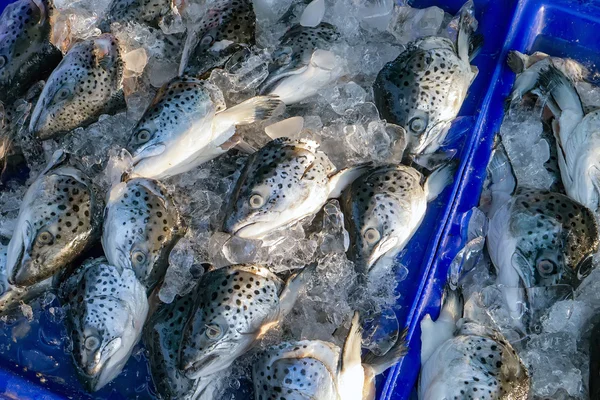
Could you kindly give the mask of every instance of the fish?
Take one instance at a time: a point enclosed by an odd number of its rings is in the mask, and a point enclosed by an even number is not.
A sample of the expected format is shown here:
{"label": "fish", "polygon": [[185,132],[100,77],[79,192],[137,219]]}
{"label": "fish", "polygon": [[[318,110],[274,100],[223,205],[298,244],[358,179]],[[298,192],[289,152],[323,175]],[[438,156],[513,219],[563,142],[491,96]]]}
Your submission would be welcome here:
{"label": "fish", "polygon": [[[490,219],[487,238],[487,249],[497,273],[497,283],[506,289],[504,293],[508,308],[517,325],[521,325],[522,304],[525,304],[524,294],[515,288],[528,288],[565,284],[576,287],[593,269],[592,256],[597,252],[599,244],[599,231],[593,212],[583,205],[562,194],[541,190],[519,188],[506,152],[500,142],[495,149],[488,168],[491,184],[491,203],[488,215]],[[526,291],[528,296],[533,295]]]}
{"label": "fish", "polygon": [[[259,89],[261,94],[269,94],[276,86],[280,86],[279,91],[282,91],[283,82],[289,77],[300,75],[310,67],[313,54],[316,50],[324,50],[328,51],[340,39],[340,34],[335,26],[322,22],[315,27],[308,27],[298,24],[290,28],[280,40],[278,47],[272,52],[272,61],[269,65],[269,73],[268,77],[261,85]],[[309,96],[303,94],[296,96],[303,97],[299,100],[295,100],[285,103],[289,104],[300,101]]]}
{"label": "fish", "polygon": [[93,184],[89,177],[78,169],[68,164],[69,158],[68,154],[58,149],[46,167],[28,189],[21,205],[14,232],[9,243],[6,268],[9,284],[17,286],[30,286],[51,277],[73,261],[93,244],[100,237],[101,231],[103,202],[98,192],[98,188]]}
{"label": "fish", "polygon": [[223,154],[240,143],[241,139],[236,133],[236,125],[242,125],[269,118],[281,103],[278,99],[271,97],[254,97],[230,108],[226,108],[222,92],[217,86],[209,82],[190,77],[177,77],[162,87],[139,121],[133,129],[127,147],[133,158],[133,175],[158,179],[170,177],[190,170]]}
{"label": "fish", "polygon": [[50,42],[51,27],[50,22],[53,12],[53,4],[51,0],[19,0],[7,5],[0,17],[0,101],[9,102],[23,95],[32,84],[47,77],[62,59],[62,52]]}
{"label": "fish", "polygon": [[111,23],[122,23],[135,22],[147,25],[156,29],[160,29],[160,24],[164,19],[177,13],[173,0],[112,0],[106,9],[104,18],[98,25],[102,32],[110,32]]}
{"label": "fish", "polygon": [[201,277],[191,316],[185,325],[179,351],[179,368],[187,378],[195,379],[211,375],[227,369],[235,360],[253,347],[257,341],[289,313],[305,283],[309,268],[292,275],[285,283],[266,267],[259,265],[235,265],[210,271]]}
{"label": "fish", "polygon": [[0,235],[0,316],[11,315],[13,311],[17,310],[19,305],[23,303],[28,303],[50,289],[52,285],[52,280],[48,279],[39,283],[26,288],[22,288],[11,285],[8,281],[8,277],[6,271],[6,267],[9,239]]}
{"label": "fish", "polygon": [[600,111],[595,111],[585,114],[581,100],[571,80],[555,67],[551,65],[539,72],[538,84],[543,96],[548,99],[546,104],[554,116],[552,125],[558,156],[558,163],[562,181],[566,194],[572,199],[595,211],[600,207],[600,158],[597,153],[600,146],[600,133],[596,128],[600,122]]}
{"label": "fish", "polygon": [[67,323],[73,345],[72,355],[79,374],[88,390],[96,391],[105,386],[119,374],[132,353],[133,348],[141,337],[142,329],[148,313],[148,302],[145,288],[137,279],[133,270],[110,265],[104,257],[85,261],[61,286],[60,291],[61,296],[68,305]]}
{"label": "fish", "polygon": [[73,261],[100,238],[103,203],[97,188],[86,174],[69,164],[69,155],[59,150],[55,152],[50,162],[28,189],[22,201],[14,231],[9,244],[7,258],[7,271],[9,284],[17,286],[30,286],[51,277]]}
{"label": "fish", "polygon": [[252,375],[256,400],[280,398],[284,394],[287,399],[353,400],[367,400],[375,397],[375,377],[396,363],[406,352],[404,334],[384,356],[376,356],[372,353],[367,353],[361,360],[361,331],[359,323],[359,313],[354,313],[351,326],[342,348],[333,343],[319,340],[306,340],[287,342],[269,348],[254,365]]}
{"label": "fish", "polygon": [[343,191],[340,201],[350,239],[349,258],[353,261],[359,270],[365,273],[376,267],[390,268],[397,254],[402,250],[421,224],[427,209],[427,203],[435,199],[452,180],[454,167],[450,164],[433,172],[422,186],[423,175],[414,168],[399,164],[388,164],[371,169],[357,179]]}
{"label": "fish", "polygon": [[154,288],[163,278],[168,265],[168,257],[170,252],[175,245],[185,234],[187,228],[177,209],[173,199],[164,186],[158,181],[146,178],[133,178],[117,184],[111,188],[106,204],[103,227],[102,244],[106,257],[111,265],[134,270],[139,281],[151,292]]}
{"label": "fish", "polygon": [[513,72],[517,74],[514,85],[508,98],[509,105],[522,100],[525,94],[536,89],[538,85],[539,76],[542,70],[552,66],[558,69],[565,75],[576,81],[582,81],[588,78],[590,74],[587,68],[575,60],[567,58],[552,57],[547,54],[540,52],[536,52],[530,55],[524,54],[515,50],[511,50],[507,57],[507,64]]}
{"label": "fish", "polygon": [[143,333],[143,342],[149,353],[149,364],[154,386],[162,399],[192,400],[197,384],[196,380],[187,378],[178,368],[179,346],[182,340],[183,328],[193,312],[193,303],[198,294],[195,290],[183,296],[177,296],[171,304],[162,303],[156,311],[149,317]]}
{"label": "fish", "polygon": [[255,44],[256,17],[252,0],[218,0],[211,2],[200,20],[189,28],[184,47],[179,69],[179,75],[201,75],[211,69],[222,65],[242,46],[250,46]]}
{"label": "fish", "polygon": [[463,311],[463,300],[460,290],[452,290],[447,287],[444,293],[443,306],[435,323],[428,313],[421,321],[421,371],[418,386],[418,400],[457,399],[475,398],[482,399],[505,399],[526,400],[528,396],[531,382],[528,370],[516,351],[500,332],[471,320],[461,319]]}
{"label": "fish", "polygon": [[414,155],[435,153],[445,142],[449,126],[457,116],[466,97],[468,89],[477,76],[478,69],[470,64],[470,53],[475,54],[477,49],[470,50],[470,41],[474,36],[473,27],[474,23],[473,18],[468,11],[464,10],[461,15],[459,23],[459,31],[456,45],[450,39],[434,36],[422,38],[408,44],[406,49],[394,60],[386,64],[379,73],[373,86],[375,103],[383,120],[404,127],[408,134],[407,155]]}
{"label": "fish", "polygon": [[47,81],[33,111],[28,129],[38,140],[46,140],[66,133],[79,127],[85,127],[98,120],[99,116],[103,114],[114,114],[124,109],[125,105],[122,85],[123,75],[123,63],[117,39],[110,34],[103,34],[97,37],[80,42],[72,46],[58,66],[54,69]]}
{"label": "fish", "polygon": [[370,163],[360,164],[337,170],[326,154],[318,150],[318,143],[307,139],[293,140],[283,137],[272,140],[249,157],[243,170],[237,181],[226,209],[226,216],[223,226],[223,231],[241,238],[260,239],[275,231],[288,226],[318,212],[328,199],[339,197],[343,189],[371,167]]}

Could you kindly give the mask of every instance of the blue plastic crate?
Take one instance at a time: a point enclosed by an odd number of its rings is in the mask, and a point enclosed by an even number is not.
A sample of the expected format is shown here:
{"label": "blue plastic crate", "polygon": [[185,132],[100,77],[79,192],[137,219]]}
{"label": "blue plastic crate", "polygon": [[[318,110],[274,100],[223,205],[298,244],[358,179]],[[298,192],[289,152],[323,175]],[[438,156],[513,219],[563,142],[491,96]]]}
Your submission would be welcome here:
{"label": "blue plastic crate", "polygon": [[[474,62],[480,72],[470,90],[460,115],[464,117],[453,129],[467,130],[465,136],[456,146],[460,165],[453,185],[445,190],[429,208],[421,228],[407,246],[408,251],[401,255],[400,262],[409,269],[408,276],[397,287],[401,295],[396,311],[400,324],[408,327],[409,353],[400,363],[378,379],[379,399],[409,399],[413,396],[420,365],[420,319],[427,313],[437,316],[442,291],[451,260],[464,243],[463,214],[477,205],[485,174],[485,169],[490,156],[493,136],[499,129],[503,115],[503,102],[514,81],[514,75],[505,65],[506,54],[512,49],[528,52],[537,50],[578,59],[595,71],[595,61],[600,58],[600,44],[597,40],[597,33],[600,29],[600,8],[598,2],[566,0],[475,0],[479,29],[486,39],[483,49]],[[31,331],[23,338],[15,342],[12,336],[20,331],[18,326],[0,326],[0,398],[15,399],[147,399],[154,390],[145,359],[141,354],[131,358],[122,374],[106,387],[93,395],[86,392],[77,380],[70,356],[53,344],[66,333],[62,322],[54,322],[46,311],[31,327]],[[451,13],[457,12],[465,0],[414,0],[410,5],[420,8],[436,5]],[[10,1],[0,0],[0,12]]]}

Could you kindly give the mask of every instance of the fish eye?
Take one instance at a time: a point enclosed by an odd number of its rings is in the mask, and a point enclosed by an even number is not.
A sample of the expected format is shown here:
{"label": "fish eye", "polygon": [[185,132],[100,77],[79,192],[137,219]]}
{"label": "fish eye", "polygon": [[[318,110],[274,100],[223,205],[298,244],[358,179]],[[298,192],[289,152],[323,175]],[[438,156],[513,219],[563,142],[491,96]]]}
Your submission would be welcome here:
{"label": "fish eye", "polygon": [[7,59],[5,56],[0,56],[0,68],[2,68],[6,65]]}
{"label": "fish eye", "polygon": [[57,95],[58,99],[60,99],[62,100],[67,98],[70,94],[70,90],[67,88],[62,88],[58,91]]}
{"label": "fish eye", "polygon": [[373,244],[377,243],[380,239],[381,235],[380,235],[379,231],[374,228],[370,228],[366,230],[364,234],[364,238],[368,244]]}
{"label": "fish eye", "polygon": [[146,255],[143,251],[139,250],[136,250],[132,252],[131,256],[132,262],[134,265],[138,265],[143,264],[146,260]]}
{"label": "fish eye", "polygon": [[94,351],[98,349],[100,345],[100,339],[96,336],[89,336],[85,339],[84,344],[85,348],[89,351]]}
{"label": "fish eye", "polygon": [[251,196],[249,200],[249,204],[251,208],[256,209],[260,207],[264,204],[264,199],[261,195],[257,194],[255,194]]}
{"label": "fish eye", "polygon": [[205,334],[208,339],[213,340],[219,339],[222,335],[222,333],[223,333],[221,329],[218,325],[210,324],[212,325],[207,325],[205,326],[206,330],[205,329]]}
{"label": "fish eye", "polygon": [[421,133],[425,131],[426,127],[426,123],[424,119],[420,117],[414,117],[409,123],[409,127],[411,131],[417,133]]}
{"label": "fish eye", "polygon": [[555,264],[551,261],[546,259],[541,259],[543,260],[538,261],[536,266],[538,271],[542,276],[546,276],[554,273],[556,268]]}
{"label": "fish eye", "polygon": [[274,62],[280,65],[284,65],[289,63],[291,61],[292,51],[290,48],[286,47],[286,48],[280,50],[275,53],[274,54]]}
{"label": "fish eye", "polygon": [[211,35],[205,35],[201,40],[201,45],[206,46],[208,46],[212,44],[214,39],[213,38]]}
{"label": "fish eye", "polygon": [[50,232],[46,231],[43,231],[39,233],[37,237],[37,243],[45,245],[45,244],[49,244],[53,241],[54,237]]}
{"label": "fish eye", "polygon": [[139,131],[138,131],[136,135],[136,137],[139,143],[144,143],[151,139],[151,134],[147,129],[143,129]]}

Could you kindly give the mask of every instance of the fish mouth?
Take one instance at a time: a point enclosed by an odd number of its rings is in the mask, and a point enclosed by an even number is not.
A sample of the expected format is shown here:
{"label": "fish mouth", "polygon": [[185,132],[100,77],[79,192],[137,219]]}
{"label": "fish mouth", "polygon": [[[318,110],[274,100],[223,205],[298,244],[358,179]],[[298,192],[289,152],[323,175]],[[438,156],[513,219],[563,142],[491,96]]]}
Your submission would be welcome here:
{"label": "fish mouth", "polygon": [[402,249],[398,247],[398,239],[394,237],[390,237],[381,241],[377,244],[368,258],[367,265],[367,270],[369,271],[373,269],[385,260],[393,259],[397,253]]}
{"label": "fish mouth", "polygon": [[[186,365],[182,370],[183,374],[190,379],[196,379],[200,377],[203,373],[205,369],[211,365],[219,356],[216,354],[211,354],[201,359],[203,360],[196,361],[191,364]],[[206,373],[205,375],[210,375],[210,373]],[[217,372],[216,370],[212,372]]]}
{"label": "fish mouth", "polygon": [[132,164],[134,167],[136,166],[146,159],[157,156],[163,153],[166,147],[164,144],[156,144],[144,148],[141,150],[134,152],[132,159]]}

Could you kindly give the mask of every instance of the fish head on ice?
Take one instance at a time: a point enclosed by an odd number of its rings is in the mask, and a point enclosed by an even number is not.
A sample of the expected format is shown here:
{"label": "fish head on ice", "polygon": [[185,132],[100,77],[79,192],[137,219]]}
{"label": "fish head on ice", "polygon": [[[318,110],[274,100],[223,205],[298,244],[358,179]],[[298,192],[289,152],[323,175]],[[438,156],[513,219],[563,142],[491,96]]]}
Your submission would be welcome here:
{"label": "fish head on ice", "polygon": [[90,179],[78,169],[61,163],[60,159],[48,167],[32,184],[26,193],[21,206],[15,230],[9,245],[7,268],[8,279],[11,284],[19,286],[28,286],[49,278],[82,253],[99,235],[101,217],[102,201],[97,194],[97,190]]}
{"label": "fish head on ice", "polygon": [[274,230],[298,220],[317,211],[327,201],[329,174],[335,169],[324,153],[317,151],[318,146],[316,142],[309,140],[291,140],[287,138],[280,138],[272,141],[250,157],[237,183],[230,201],[224,226],[226,232],[245,238],[261,238]]}
{"label": "fish head on ice", "polygon": [[92,123],[103,113],[110,113],[124,106],[122,87],[123,67],[119,46],[115,37],[109,34],[103,35],[77,43],[70,49],[61,62],[51,74],[34,108],[30,122],[29,129],[38,139],[45,140],[70,131],[78,127]]}

